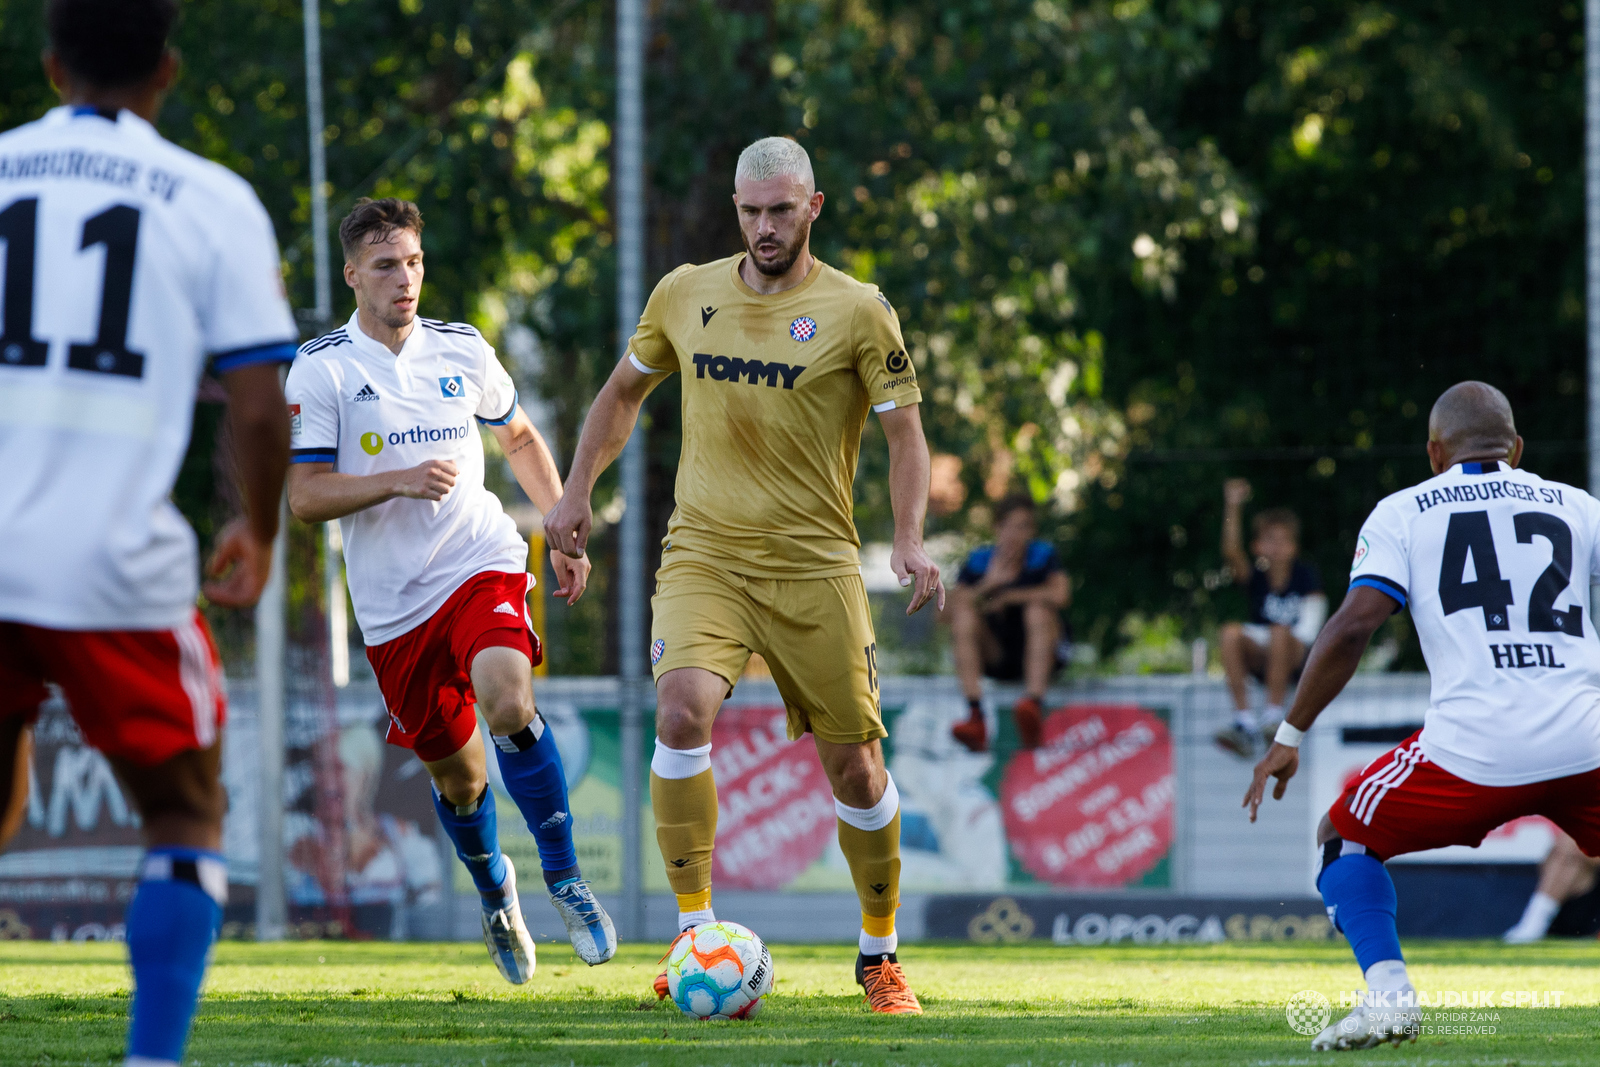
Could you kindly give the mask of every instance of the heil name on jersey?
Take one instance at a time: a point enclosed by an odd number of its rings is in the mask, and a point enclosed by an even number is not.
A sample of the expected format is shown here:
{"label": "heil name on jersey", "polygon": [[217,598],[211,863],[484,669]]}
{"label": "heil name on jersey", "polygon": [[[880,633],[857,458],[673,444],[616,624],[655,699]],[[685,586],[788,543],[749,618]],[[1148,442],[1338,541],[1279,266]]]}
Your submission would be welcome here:
{"label": "heil name on jersey", "polygon": [[1409,607],[1431,676],[1431,699],[1421,740],[1424,753],[1448,772],[1481,785],[1516,785],[1600,768],[1600,645],[1584,616],[1590,581],[1600,574],[1600,503],[1583,491],[1495,462],[1468,462],[1381,501],[1362,528],[1352,569],[1352,586],[1371,586]]}

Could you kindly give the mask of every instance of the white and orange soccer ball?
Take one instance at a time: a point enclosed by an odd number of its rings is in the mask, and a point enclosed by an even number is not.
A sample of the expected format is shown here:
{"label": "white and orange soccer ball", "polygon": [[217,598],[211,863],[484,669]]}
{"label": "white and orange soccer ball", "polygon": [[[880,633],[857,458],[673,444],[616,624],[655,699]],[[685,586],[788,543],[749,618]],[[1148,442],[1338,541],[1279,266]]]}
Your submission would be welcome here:
{"label": "white and orange soccer ball", "polygon": [[717,921],[699,925],[675,943],[667,959],[668,990],[673,1001],[686,1014],[702,1019],[741,1019],[755,1016],[773,985],[773,962],[769,951],[755,932],[737,923]]}

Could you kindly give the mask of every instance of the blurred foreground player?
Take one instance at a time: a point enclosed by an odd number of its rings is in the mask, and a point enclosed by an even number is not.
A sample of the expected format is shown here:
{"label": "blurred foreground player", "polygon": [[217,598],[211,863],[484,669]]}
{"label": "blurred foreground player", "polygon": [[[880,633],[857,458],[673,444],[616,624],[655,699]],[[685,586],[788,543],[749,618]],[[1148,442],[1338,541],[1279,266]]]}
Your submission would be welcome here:
{"label": "blurred foreground player", "polygon": [[[544,441],[520,407],[512,381],[476,328],[417,317],[423,275],[422,218],[414,203],[391,199],[360,201],[340,225],[345,279],[356,295],[357,310],[343,327],[301,346],[287,383],[292,443],[288,503],[296,516],[307,523],[340,519],[352,601],[390,719],[386,741],[413,750],[432,776],[436,812],[481,895],[483,937],[505,979],[524,984],[535,970],[535,949],[521,916],[515,869],[499,848],[494,792],[488,786],[486,753],[474,709],[488,725],[501,775],[538,845],[544,881],[578,955],[591,966],[609,961],[617,946],[613,926],[578,869],[563,769],[554,737],[534,704],[530,673],[543,657],[528,614],[528,546],[484,482],[484,454],[478,424],[489,425],[528,498],[547,512],[561,495],[560,475]],[[589,562],[551,554],[560,595],[575,603],[586,587]]]}
{"label": "blurred foreground player", "polygon": [[104,753],[139,810],[146,848],[125,922],[134,986],[126,1063],[146,1067],[180,1062],[229,882],[220,848],[225,799],[219,774],[225,698],[218,656],[196,602],[198,565],[195,536],[168,498],[188,445],[198,381],[207,365],[225,386],[247,513],[220,533],[204,593],[213,604],[240,608],[255,603],[268,575],[289,443],[278,366],[292,358],[297,333],[282,289],[278,252],[269,218],[246,181],[163,140],[151,125],[179,66],[165,42],[179,12],[175,0],[51,0],[45,68],[65,103],[35,122],[0,136],[0,237],[5,239],[3,335],[0,339],[0,465],[9,477],[0,505],[0,791],[8,800],[4,830],[15,831],[29,790],[31,722],[50,682],[58,683],[86,740]]}
{"label": "blurred foreground player", "polygon": [[[903,586],[916,582],[908,613],[944,596],[938,570],[921,543],[931,465],[918,414],[920,393],[893,311],[878,290],[819,262],[809,251],[810,228],[823,207],[808,156],[796,142],[774,136],[747,146],[736,165],[734,202],[748,252],[705,265],[679,267],[657,284],[623,359],[591,406],[569,477],[569,490],[544,524],[552,546],[581,557],[592,527],[590,496],[599,473],[622,452],[646,395],[672,371],[682,374],[683,444],[676,495],[653,600],[652,661],[659,696],[650,788],[658,840],[678,902],[680,932],[712,920],[711,877],[718,804],[710,754],[713,721],[753,652],[765,657],[785,702],[791,739],[810,731],[834,794],[840,844],[852,872],[863,914],[856,973],[875,1012],[921,1013],[897,961],[894,922],[900,870],[898,794],[883,761],[875,643],[852,516],[852,490],[861,433],[870,410],[878,412],[890,451],[890,492],[896,523],[891,563]],[[655,985],[666,996],[666,974]]]}
{"label": "blurred foreground player", "polygon": [[1463,382],[1444,392],[1430,414],[1427,452],[1436,477],[1380,501],[1359,534],[1348,595],[1313,647],[1293,705],[1272,747],[1257,765],[1245,802],[1254,820],[1270,776],[1278,799],[1298,767],[1298,743],[1319,714],[1351,678],[1371,637],[1392,613],[1409,606],[1433,682],[1424,729],[1370,764],[1323,817],[1317,834],[1323,857],[1317,883],[1332,920],[1350,941],[1370,991],[1346,1019],[1326,1028],[1312,1043],[1319,1050],[1368,1048],[1417,1036],[1418,1012],[1397,937],[1395,888],[1383,864],[1396,855],[1459,844],[1476,847],[1492,829],[1520,816],[1541,814],[1560,826],[1589,855],[1600,854],[1600,649],[1582,606],[1600,569],[1600,503],[1584,491],[1515,469],[1524,449],[1505,396],[1482,382]]}

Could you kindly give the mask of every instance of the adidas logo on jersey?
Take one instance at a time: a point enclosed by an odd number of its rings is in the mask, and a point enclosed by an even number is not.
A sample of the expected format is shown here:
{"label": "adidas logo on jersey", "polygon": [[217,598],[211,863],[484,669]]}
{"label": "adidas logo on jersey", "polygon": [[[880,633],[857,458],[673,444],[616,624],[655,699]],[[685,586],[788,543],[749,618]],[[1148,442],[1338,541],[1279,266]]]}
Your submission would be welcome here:
{"label": "adidas logo on jersey", "polygon": [[761,380],[769,387],[777,387],[781,376],[783,390],[792,390],[797,379],[806,367],[777,362],[764,362],[760,360],[746,360],[741,358],[695,353],[693,358],[696,368],[696,377],[702,379],[708,377],[718,381],[738,381],[742,376],[752,385]]}
{"label": "adidas logo on jersey", "polygon": [[362,388],[352,399],[355,402],[375,401],[381,398],[369,384],[364,384]]}
{"label": "adidas logo on jersey", "polygon": [[507,614],[515,616],[517,612],[509,602],[503,602],[493,609],[493,613],[503,614]]}

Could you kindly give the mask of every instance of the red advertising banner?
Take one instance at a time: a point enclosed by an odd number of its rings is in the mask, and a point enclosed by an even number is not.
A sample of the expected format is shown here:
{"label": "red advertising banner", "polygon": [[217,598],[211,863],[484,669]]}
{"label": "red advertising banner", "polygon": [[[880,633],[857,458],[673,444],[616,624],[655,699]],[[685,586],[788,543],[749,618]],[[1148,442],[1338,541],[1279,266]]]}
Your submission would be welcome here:
{"label": "red advertising banner", "polygon": [[718,791],[719,815],[713,862],[714,885],[742,889],[781,889],[822,855],[835,836],[836,816],[831,789],[809,735],[794,743],[787,740],[785,711],[780,707],[723,708],[713,727],[712,763]]}
{"label": "red advertising banner", "polygon": [[1174,786],[1170,733],[1161,718],[1146,709],[1129,705],[1077,705],[1052,711],[1044,723],[1042,748],[1017,754],[1006,768],[1001,783],[1001,803],[1006,831],[1013,853],[1032,876],[1052,885],[1074,888],[1118,887],[1136,882],[1167,854],[1172,843]]}

